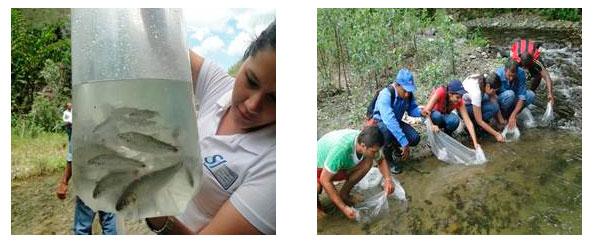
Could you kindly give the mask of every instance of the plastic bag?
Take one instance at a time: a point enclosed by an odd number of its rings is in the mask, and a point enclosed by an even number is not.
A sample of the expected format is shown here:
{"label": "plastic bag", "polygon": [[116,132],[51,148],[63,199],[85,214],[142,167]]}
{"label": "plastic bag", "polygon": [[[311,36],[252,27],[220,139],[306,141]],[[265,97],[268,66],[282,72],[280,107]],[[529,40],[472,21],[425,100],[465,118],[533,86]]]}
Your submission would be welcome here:
{"label": "plastic bag", "polygon": [[543,115],[541,120],[543,124],[547,125],[552,121],[554,120],[554,115],[553,106],[551,102],[548,102],[546,110],[544,114]]}
{"label": "plastic bag", "polygon": [[386,193],[383,190],[370,197],[364,201],[353,206],[353,208],[355,211],[356,221],[362,223],[369,223],[374,221],[378,219],[382,216],[387,214],[389,210],[388,202]]}
{"label": "plastic bag", "polygon": [[432,152],[438,159],[451,164],[477,165],[485,163],[487,160],[482,150],[477,151],[470,149],[448,135],[442,132],[433,132],[432,127],[432,122],[428,119],[426,119],[426,126],[428,139]]}
{"label": "plastic bag", "polygon": [[517,126],[509,131],[508,126],[505,126],[505,127],[501,134],[504,138],[505,142],[511,142],[519,140],[520,136],[520,132]]}
{"label": "plastic bag", "polygon": [[375,187],[379,185],[383,178],[381,173],[378,168],[374,167],[372,167],[368,172],[356,185],[356,189],[359,190],[367,190]]}
{"label": "plastic bag", "polygon": [[521,123],[523,127],[528,128],[533,128],[537,126],[537,124],[531,112],[528,108],[524,108],[518,115],[518,119],[521,120]]}
{"label": "plastic bag", "polygon": [[392,176],[392,181],[394,184],[394,192],[390,194],[386,194],[383,188],[384,184],[381,173],[378,168],[372,167],[366,175],[354,188],[353,190],[364,195],[364,200],[356,204],[352,207],[356,214],[356,221],[363,223],[370,223],[388,214],[389,209],[388,202],[388,198],[393,198],[405,202],[406,200],[406,194],[404,189],[398,180]]}

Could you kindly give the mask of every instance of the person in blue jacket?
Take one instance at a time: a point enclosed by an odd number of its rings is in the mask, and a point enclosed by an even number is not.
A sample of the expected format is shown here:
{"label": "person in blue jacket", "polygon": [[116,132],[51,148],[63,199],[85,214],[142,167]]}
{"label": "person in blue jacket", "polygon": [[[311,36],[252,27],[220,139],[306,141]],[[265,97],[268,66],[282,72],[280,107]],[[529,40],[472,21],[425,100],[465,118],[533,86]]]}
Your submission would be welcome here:
{"label": "person in blue jacket", "polygon": [[385,145],[383,149],[383,157],[391,164],[393,173],[401,173],[401,165],[397,163],[393,154],[396,149],[401,149],[396,155],[400,157],[402,161],[408,160],[411,146],[415,146],[419,143],[420,139],[419,133],[410,125],[402,121],[404,113],[407,112],[409,116],[416,117],[421,117],[421,111],[417,104],[413,94],[416,89],[412,72],[405,68],[398,71],[393,85],[395,91],[396,97],[391,97],[392,93],[385,87],[378,95],[375,105],[373,116],[374,121],[384,136],[385,140]]}
{"label": "person in blue jacket", "polygon": [[517,63],[513,61],[508,61],[504,66],[497,69],[496,73],[499,77],[501,81],[501,87],[497,90],[498,101],[503,118],[507,119],[507,124],[508,128],[513,129],[517,123],[517,116],[523,108],[534,102],[535,94],[533,91],[527,89],[526,82],[526,75],[525,71],[518,67]]}

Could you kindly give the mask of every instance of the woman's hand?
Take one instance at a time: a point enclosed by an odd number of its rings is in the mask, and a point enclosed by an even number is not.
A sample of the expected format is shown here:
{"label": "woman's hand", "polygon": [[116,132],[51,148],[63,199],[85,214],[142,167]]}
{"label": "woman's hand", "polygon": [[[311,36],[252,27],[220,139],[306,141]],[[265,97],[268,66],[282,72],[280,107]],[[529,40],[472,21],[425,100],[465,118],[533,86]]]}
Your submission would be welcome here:
{"label": "woman's hand", "polygon": [[352,220],[355,220],[356,218],[356,211],[351,207],[346,205],[342,207],[341,210],[346,217]]}
{"label": "woman's hand", "polygon": [[502,134],[500,133],[498,133],[494,136],[498,143],[499,142],[505,142],[505,140]]}
{"label": "woman's hand", "polygon": [[440,131],[439,126],[436,125],[432,125],[432,131],[436,133]]}

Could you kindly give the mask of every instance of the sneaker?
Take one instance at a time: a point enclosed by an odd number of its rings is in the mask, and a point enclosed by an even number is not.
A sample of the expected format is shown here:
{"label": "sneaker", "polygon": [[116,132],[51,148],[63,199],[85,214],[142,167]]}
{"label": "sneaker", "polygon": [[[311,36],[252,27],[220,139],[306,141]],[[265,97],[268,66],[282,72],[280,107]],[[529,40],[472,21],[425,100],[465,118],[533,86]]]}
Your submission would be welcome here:
{"label": "sneaker", "polygon": [[402,166],[400,164],[396,163],[395,164],[391,164],[390,166],[390,170],[392,174],[398,174],[402,173]]}

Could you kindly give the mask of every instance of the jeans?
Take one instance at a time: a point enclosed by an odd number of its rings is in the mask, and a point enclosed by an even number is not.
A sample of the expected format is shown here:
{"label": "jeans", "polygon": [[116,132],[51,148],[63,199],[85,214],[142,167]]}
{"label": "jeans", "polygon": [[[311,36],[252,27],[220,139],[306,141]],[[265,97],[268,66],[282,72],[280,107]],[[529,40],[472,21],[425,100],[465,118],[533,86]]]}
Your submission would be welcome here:
{"label": "jeans", "polygon": [[[88,235],[92,234],[92,226],[95,215],[95,212],[91,208],[87,207],[81,199],[76,195],[76,200],[74,220],[74,226],[73,231],[75,235]],[[99,217],[103,232],[101,232],[105,235],[113,235],[117,234],[116,226],[117,222],[116,216],[114,213],[110,213],[99,211]]]}
{"label": "jeans", "polygon": [[434,125],[436,125],[441,128],[448,134],[452,134],[452,132],[456,130],[460,122],[460,118],[455,114],[454,113],[444,114],[438,111],[432,111],[431,114],[431,120]]}
{"label": "jeans", "polygon": [[[491,119],[495,117],[495,116],[499,110],[499,104],[495,102],[491,102],[488,97],[484,96],[482,100],[481,105],[481,114],[483,121],[487,122],[488,123]],[[476,124],[476,119],[475,121],[474,114],[473,105],[469,103],[466,106],[467,111],[472,121]]]}
{"label": "jeans", "polygon": [[[514,91],[510,90],[507,90],[498,95],[498,102],[502,113],[505,118],[508,118],[511,113],[515,107],[516,103],[518,100],[517,96],[515,95]],[[535,98],[535,94],[532,90],[527,90],[526,93],[526,99],[524,103],[523,107],[527,107],[528,105],[533,103]]]}
{"label": "jeans", "polygon": [[[395,149],[399,148],[400,144],[382,121],[377,121],[377,125],[380,130],[384,136],[385,144],[383,148],[383,154],[386,159],[389,163],[389,164],[396,165],[396,161],[392,155]],[[406,123],[399,121],[399,125],[405,135],[405,136],[409,143],[409,146],[416,146],[420,141],[420,137],[417,131],[413,127]]]}

